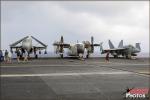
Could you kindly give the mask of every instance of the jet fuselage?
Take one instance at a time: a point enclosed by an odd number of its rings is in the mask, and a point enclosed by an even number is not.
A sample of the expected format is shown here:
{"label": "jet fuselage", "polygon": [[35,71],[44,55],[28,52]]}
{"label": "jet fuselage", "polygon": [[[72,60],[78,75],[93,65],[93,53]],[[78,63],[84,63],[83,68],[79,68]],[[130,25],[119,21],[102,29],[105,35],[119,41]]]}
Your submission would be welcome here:
{"label": "jet fuselage", "polygon": [[137,56],[137,54],[135,54],[140,52],[140,49],[133,47],[135,46],[129,45],[127,45],[122,47],[126,50],[120,51],[115,51],[111,53],[111,55],[116,56],[123,55],[121,56],[126,56],[130,55],[133,56]]}
{"label": "jet fuselage", "polygon": [[67,55],[70,56],[79,56],[80,54],[84,54],[84,44],[82,43],[78,43],[76,44],[71,44],[69,48],[68,49]]}
{"label": "jet fuselage", "polygon": [[29,52],[31,50],[32,46],[32,41],[31,37],[28,37],[28,38],[22,41],[22,48],[27,50]]}

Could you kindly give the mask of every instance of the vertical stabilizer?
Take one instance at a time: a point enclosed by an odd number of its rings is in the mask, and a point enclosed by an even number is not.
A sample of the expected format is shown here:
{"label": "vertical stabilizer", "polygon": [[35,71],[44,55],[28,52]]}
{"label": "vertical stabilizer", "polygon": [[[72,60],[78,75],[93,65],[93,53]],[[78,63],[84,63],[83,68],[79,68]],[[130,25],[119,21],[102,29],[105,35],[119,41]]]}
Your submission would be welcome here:
{"label": "vertical stabilizer", "polygon": [[95,37],[91,36],[91,53],[95,52],[94,51],[94,38]]}
{"label": "vertical stabilizer", "polygon": [[118,46],[118,48],[123,48],[123,40],[121,40]]}
{"label": "vertical stabilizer", "polygon": [[63,43],[64,41],[63,36],[61,36],[60,42]]}
{"label": "vertical stabilizer", "polygon": [[140,51],[141,51],[140,43],[136,43],[135,47]]}
{"label": "vertical stabilizer", "polygon": [[103,53],[103,45],[102,47],[103,42],[101,42],[100,45],[100,52]]}
{"label": "vertical stabilizer", "polygon": [[109,45],[110,49],[114,49],[114,46],[110,40],[109,41]]}

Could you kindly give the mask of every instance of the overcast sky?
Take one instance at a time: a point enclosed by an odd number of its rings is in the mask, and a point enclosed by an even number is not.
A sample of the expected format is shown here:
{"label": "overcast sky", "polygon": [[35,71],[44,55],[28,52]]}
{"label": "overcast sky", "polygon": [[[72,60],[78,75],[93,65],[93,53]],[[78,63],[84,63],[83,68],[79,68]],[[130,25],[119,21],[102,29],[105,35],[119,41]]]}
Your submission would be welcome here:
{"label": "overcast sky", "polygon": [[77,41],[81,42],[84,40],[90,40],[90,36],[94,36],[95,43],[103,42],[103,47],[108,49],[108,39],[110,39],[116,47],[122,38],[125,44],[131,44],[135,45],[136,41],[141,43],[142,52],[149,52],[149,1],[61,1],[63,2],[57,1],[20,1],[22,2],[16,1],[1,1],[1,35],[2,49],[9,48],[9,44],[10,44],[28,35],[32,35],[43,42],[48,45],[48,51],[54,51],[52,44],[55,40],[60,40],[60,36],[63,35],[65,42],[70,43],[76,43]]}

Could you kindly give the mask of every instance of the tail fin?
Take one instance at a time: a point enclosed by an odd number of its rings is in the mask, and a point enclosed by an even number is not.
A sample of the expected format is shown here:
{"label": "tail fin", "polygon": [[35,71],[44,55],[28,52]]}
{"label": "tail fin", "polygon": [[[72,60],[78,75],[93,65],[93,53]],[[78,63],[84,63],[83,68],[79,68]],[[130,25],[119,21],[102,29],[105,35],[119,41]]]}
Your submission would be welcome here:
{"label": "tail fin", "polygon": [[109,41],[109,45],[110,49],[114,49],[114,46],[110,40]]}
{"label": "tail fin", "polygon": [[103,42],[101,42],[100,45],[100,52],[103,53],[103,45],[102,47]]}
{"label": "tail fin", "polygon": [[118,46],[118,48],[123,48],[123,40],[121,40]]}
{"label": "tail fin", "polygon": [[91,53],[95,52],[94,51],[94,38],[95,37],[91,36]]}
{"label": "tail fin", "polygon": [[94,38],[95,37],[91,36],[91,42],[92,46],[94,43]]}
{"label": "tail fin", "polygon": [[136,43],[135,47],[140,50],[141,50],[140,43]]}
{"label": "tail fin", "polygon": [[60,42],[63,43],[64,41],[63,36],[61,36]]}
{"label": "tail fin", "polygon": [[103,51],[103,47],[102,46],[103,42],[101,42],[100,45],[100,51]]}

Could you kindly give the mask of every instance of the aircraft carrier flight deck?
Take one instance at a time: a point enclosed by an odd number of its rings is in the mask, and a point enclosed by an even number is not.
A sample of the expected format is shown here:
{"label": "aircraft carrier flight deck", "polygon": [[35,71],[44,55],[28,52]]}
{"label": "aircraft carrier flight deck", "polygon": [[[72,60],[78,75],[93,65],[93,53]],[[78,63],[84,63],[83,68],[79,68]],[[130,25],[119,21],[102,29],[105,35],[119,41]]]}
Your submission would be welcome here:
{"label": "aircraft carrier flight deck", "polygon": [[[11,64],[1,63],[1,76],[0,74],[1,82],[1,100],[124,100],[125,94],[127,88],[149,88],[149,80],[150,76],[149,67],[149,58],[138,58],[134,60],[124,59],[118,59],[110,58],[110,62],[106,63],[104,58],[91,58],[83,60],[66,58],[65,59],[57,58],[45,58],[41,59],[31,59],[27,62],[22,62],[18,63],[14,59]],[[144,98],[146,99],[141,100],[148,100],[148,98]]]}

